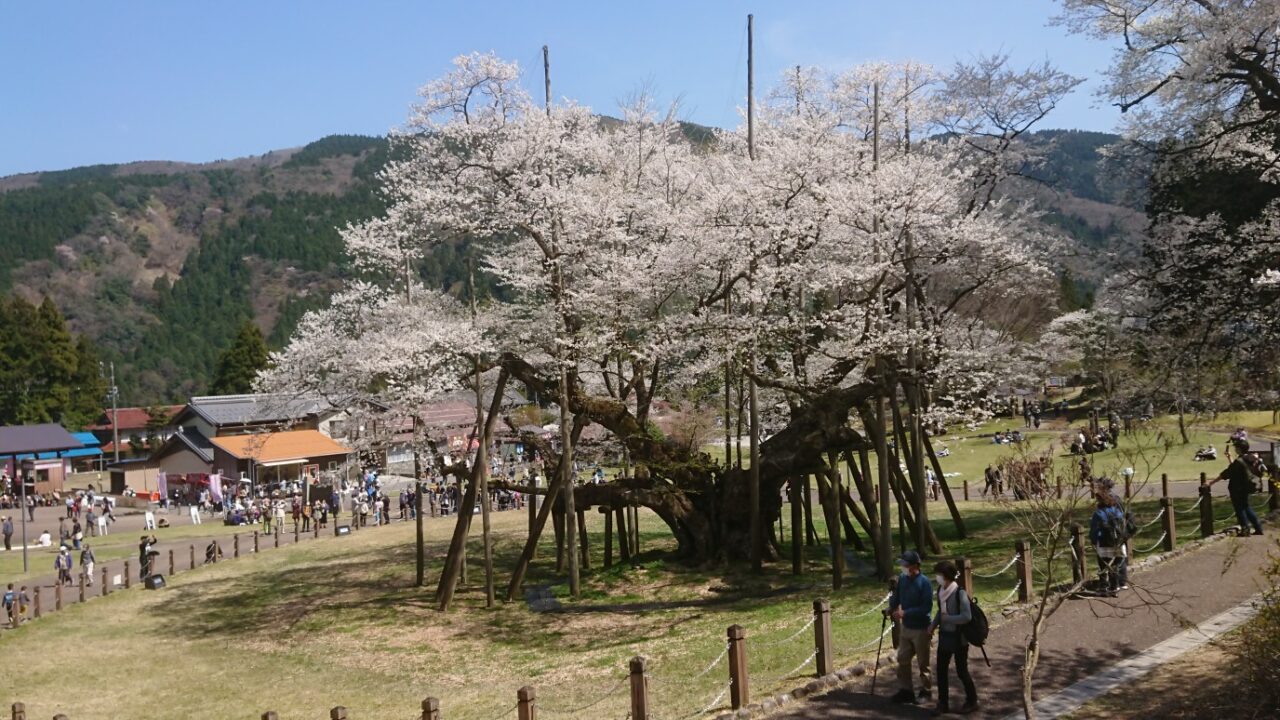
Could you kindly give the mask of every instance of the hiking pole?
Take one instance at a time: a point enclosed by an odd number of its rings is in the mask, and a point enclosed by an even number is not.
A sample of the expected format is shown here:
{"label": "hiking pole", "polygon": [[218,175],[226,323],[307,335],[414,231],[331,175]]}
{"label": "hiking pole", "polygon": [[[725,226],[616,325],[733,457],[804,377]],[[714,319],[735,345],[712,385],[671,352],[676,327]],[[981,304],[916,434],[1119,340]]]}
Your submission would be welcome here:
{"label": "hiking pole", "polygon": [[878,667],[880,663],[880,659],[888,616],[887,611],[882,611],[882,623],[880,636],[878,645],[873,673],[873,683],[871,689],[871,694],[874,695],[878,676]]}

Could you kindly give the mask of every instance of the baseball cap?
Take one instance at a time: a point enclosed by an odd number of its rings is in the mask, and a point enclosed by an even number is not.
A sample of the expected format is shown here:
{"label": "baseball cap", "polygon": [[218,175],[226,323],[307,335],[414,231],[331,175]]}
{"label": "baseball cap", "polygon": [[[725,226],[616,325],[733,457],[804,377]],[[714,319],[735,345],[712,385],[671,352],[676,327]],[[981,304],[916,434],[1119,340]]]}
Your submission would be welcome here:
{"label": "baseball cap", "polygon": [[899,565],[921,565],[921,558],[918,552],[911,550],[903,552],[899,559]]}

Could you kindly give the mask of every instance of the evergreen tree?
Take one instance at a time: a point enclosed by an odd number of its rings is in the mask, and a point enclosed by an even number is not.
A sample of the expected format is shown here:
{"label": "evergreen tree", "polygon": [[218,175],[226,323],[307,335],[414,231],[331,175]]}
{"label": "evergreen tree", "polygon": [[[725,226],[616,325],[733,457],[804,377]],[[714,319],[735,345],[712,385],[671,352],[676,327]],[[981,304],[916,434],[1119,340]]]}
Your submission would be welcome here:
{"label": "evergreen tree", "polygon": [[240,394],[250,392],[257,373],[268,366],[268,350],[263,335],[257,326],[251,321],[244,321],[230,347],[219,357],[210,389],[214,394]]}

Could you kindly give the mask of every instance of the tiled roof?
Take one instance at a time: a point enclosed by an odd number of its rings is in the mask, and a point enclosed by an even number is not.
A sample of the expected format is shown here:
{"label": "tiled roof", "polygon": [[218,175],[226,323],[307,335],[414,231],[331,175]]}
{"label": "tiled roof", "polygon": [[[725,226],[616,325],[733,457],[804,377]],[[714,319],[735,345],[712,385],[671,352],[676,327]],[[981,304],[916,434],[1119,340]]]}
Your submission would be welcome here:
{"label": "tiled roof", "polygon": [[153,457],[158,457],[167,454],[171,447],[182,446],[189,449],[205,462],[212,462],[214,455],[214,446],[211,441],[200,432],[193,428],[179,430],[171,436],[153,453]]}
{"label": "tiled roof", "polygon": [[[139,429],[146,428],[152,417],[147,412],[147,408],[139,407],[129,407],[127,408],[119,408],[116,412],[118,419],[118,426],[123,430]],[[98,423],[88,426],[88,430],[113,430],[112,416],[113,412],[109,409],[103,412]],[[166,413],[168,420],[172,420],[185,406],[178,405],[162,406]]]}
{"label": "tiled roof", "polygon": [[216,437],[211,439],[212,444],[239,459],[252,459],[259,463],[267,463],[348,454],[350,450],[317,431],[301,430]]}
{"label": "tiled roof", "polygon": [[278,394],[246,394],[242,395],[208,396],[193,397],[187,407],[215,426],[278,422],[295,420],[322,413],[332,409],[331,405],[322,399]]}

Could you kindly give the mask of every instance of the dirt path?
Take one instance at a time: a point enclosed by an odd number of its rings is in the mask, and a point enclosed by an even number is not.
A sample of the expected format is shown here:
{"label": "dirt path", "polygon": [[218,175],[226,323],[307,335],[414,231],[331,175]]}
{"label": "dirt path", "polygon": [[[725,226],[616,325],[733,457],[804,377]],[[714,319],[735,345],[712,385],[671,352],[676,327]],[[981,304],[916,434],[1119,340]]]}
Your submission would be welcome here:
{"label": "dirt path", "polygon": [[[1036,697],[1043,697],[1183,631],[1183,622],[1198,623],[1235,606],[1261,591],[1258,573],[1276,542],[1270,536],[1223,540],[1130,577],[1133,588],[1111,603],[1095,599],[1070,599],[1049,622],[1041,640],[1042,656],[1036,674]],[[1030,623],[1025,619],[1015,619],[993,629],[986,649],[992,666],[986,667],[979,652],[971,656],[970,665],[983,707],[970,717],[1001,718],[1021,708],[1019,672]],[[929,718],[933,703],[917,707],[895,705],[888,698],[897,690],[892,667],[882,666],[876,696],[869,695],[870,681],[858,681],[772,716],[797,720],[890,717]],[[952,675],[952,708],[962,705],[963,691]],[[1164,601],[1160,607],[1145,606],[1139,598],[1153,597]]]}

